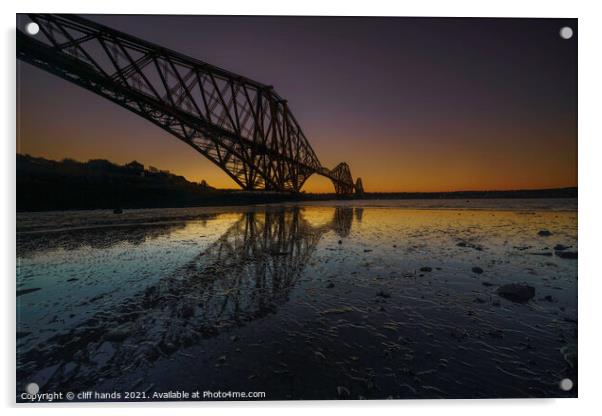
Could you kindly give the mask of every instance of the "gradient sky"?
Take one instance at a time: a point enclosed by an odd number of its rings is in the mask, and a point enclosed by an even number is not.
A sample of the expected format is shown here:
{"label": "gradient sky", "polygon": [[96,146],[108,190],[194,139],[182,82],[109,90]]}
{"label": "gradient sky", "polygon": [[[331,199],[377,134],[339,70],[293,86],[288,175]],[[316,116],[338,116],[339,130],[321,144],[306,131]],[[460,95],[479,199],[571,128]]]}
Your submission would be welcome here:
{"label": "gradient sky", "polygon": [[[366,191],[439,191],[543,188],[577,186],[577,19],[335,18],[188,16],[88,16],[93,20],[270,85],[286,99],[323,165],[331,168],[344,161],[349,163],[353,177],[362,177]],[[193,181],[206,180],[215,187],[236,188],[236,184],[222,171],[189,146],[140,117],[88,91],[19,61],[18,152],[59,160],[68,157],[83,161],[102,157],[121,164],[134,160],[182,175]],[[330,180],[313,175],[302,189],[310,192],[333,192]],[[568,41],[559,37],[559,28],[571,25],[576,35]]]}

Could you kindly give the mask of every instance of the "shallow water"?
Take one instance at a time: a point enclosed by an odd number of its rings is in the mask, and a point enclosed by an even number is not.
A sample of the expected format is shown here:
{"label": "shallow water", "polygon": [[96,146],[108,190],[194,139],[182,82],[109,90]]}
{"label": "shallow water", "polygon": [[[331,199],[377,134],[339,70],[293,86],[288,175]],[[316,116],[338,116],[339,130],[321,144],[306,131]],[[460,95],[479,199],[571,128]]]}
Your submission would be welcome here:
{"label": "shallow water", "polygon": [[[577,388],[565,393],[557,385],[563,377],[577,378],[566,351],[577,344],[577,260],[561,257],[562,252],[577,253],[577,223],[576,200],[348,201],[244,207],[132,210],[117,216],[108,211],[24,213],[17,216],[17,387],[35,380],[43,391],[117,391],[166,392],[170,390],[263,391],[268,399],[528,397],[576,397]],[[526,283],[535,288],[535,297],[526,303],[516,303],[496,295],[497,287],[509,283]],[[552,232],[548,237],[537,234],[543,229]],[[568,247],[557,252],[558,244]]]}

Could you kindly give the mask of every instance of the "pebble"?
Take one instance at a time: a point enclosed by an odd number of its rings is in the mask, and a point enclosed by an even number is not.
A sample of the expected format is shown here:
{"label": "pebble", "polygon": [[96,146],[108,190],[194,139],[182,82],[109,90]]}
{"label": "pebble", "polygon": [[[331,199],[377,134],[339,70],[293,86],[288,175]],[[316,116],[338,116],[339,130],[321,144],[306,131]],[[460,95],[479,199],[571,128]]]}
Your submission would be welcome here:
{"label": "pebble", "polygon": [[576,259],[579,257],[578,256],[577,252],[565,251],[555,251],[555,255],[558,257],[565,259]]}
{"label": "pebble", "polygon": [[498,295],[516,303],[526,303],[535,296],[535,288],[531,286],[524,284],[513,283],[511,284],[507,284],[499,287],[497,290]]}

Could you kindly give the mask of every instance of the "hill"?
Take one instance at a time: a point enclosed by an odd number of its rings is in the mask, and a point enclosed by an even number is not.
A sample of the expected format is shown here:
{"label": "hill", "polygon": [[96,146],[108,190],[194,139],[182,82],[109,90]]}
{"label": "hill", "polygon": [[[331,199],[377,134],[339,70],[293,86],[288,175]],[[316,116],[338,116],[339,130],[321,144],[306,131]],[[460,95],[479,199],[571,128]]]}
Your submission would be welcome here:
{"label": "hill", "polygon": [[[97,159],[81,162],[70,159],[58,161],[18,154],[16,164],[17,200],[17,211],[42,211],[55,210],[184,207],[216,205],[233,205],[270,203],[286,201],[307,200],[354,199],[358,196],[338,196],[334,194],[320,194],[249,191],[216,189],[210,186],[204,181],[200,183],[190,182],[184,177],[151,167],[146,168],[136,160],[124,165],[118,165],[107,160]],[[499,191],[477,191],[413,193],[363,193],[360,199],[461,199],[504,198],[577,198],[577,187],[573,188]]]}
{"label": "hill", "polygon": [[102,159],[97,159],[86,162],[80,162],[70,159],[58,161],[18,154],[16,162],[17,200],[17,211],[28,211],[84,209],[193,206],[211,198],[217,191],[204,182],[200,183],[189,182],[184,177],[151,167],[147,169],[141,164],[135,161],[122,166]]}

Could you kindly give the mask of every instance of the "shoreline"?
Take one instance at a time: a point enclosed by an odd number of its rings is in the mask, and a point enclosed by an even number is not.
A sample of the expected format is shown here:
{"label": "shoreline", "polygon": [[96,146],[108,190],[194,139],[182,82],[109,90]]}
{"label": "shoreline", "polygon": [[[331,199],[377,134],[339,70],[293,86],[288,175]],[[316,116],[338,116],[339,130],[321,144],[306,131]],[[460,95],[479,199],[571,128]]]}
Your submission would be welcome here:
{"label": "shoreline", "polygon": [[332,203],[349,202],[384,201],[435,201],[488,200],[539,200],[560,199],[569,200],[578,198],[578,188],[568,188],[531,190],[493,191],[464,191],[445,193],[366,193],[362,195],[340,196],[333,194],[291,194],[260,192],[219,190],[208,193],[193,203],[153,204],[123,204],[116,206],[105,203],[95,203],[68,207],[60,206],[17,207],[16,213],[39,212],[108,210],[118,208],[126,210],[139,209],[165,209],[188,208],[217,207],[232,207],[266,205],[288,203],[303,203],[328,202]]}
{"label": "shoreline", "polygon": [[[18,212],[16,216],[16,235],[22,235],[107,228],[149,227],[181,223],[222,215],[250,212],[276,211],[280,209],[296,207],[302,209],[318,209],[401,210],[407,212],[480,212],[501,213],[514,212],[518,215],[526,215],[540,213],[578,213],[576,198],[551,199],[492,199],[458,200],[344,200],[312,201],[291,201],[261,204],[208,206],[165,208],[143,208],[125,209],[121,214],[116,214],[110,209]],[[42,224],[52,224],[51,227],[39,226]],[[62,218],[59,225],[55,222],[58,218]]]}

